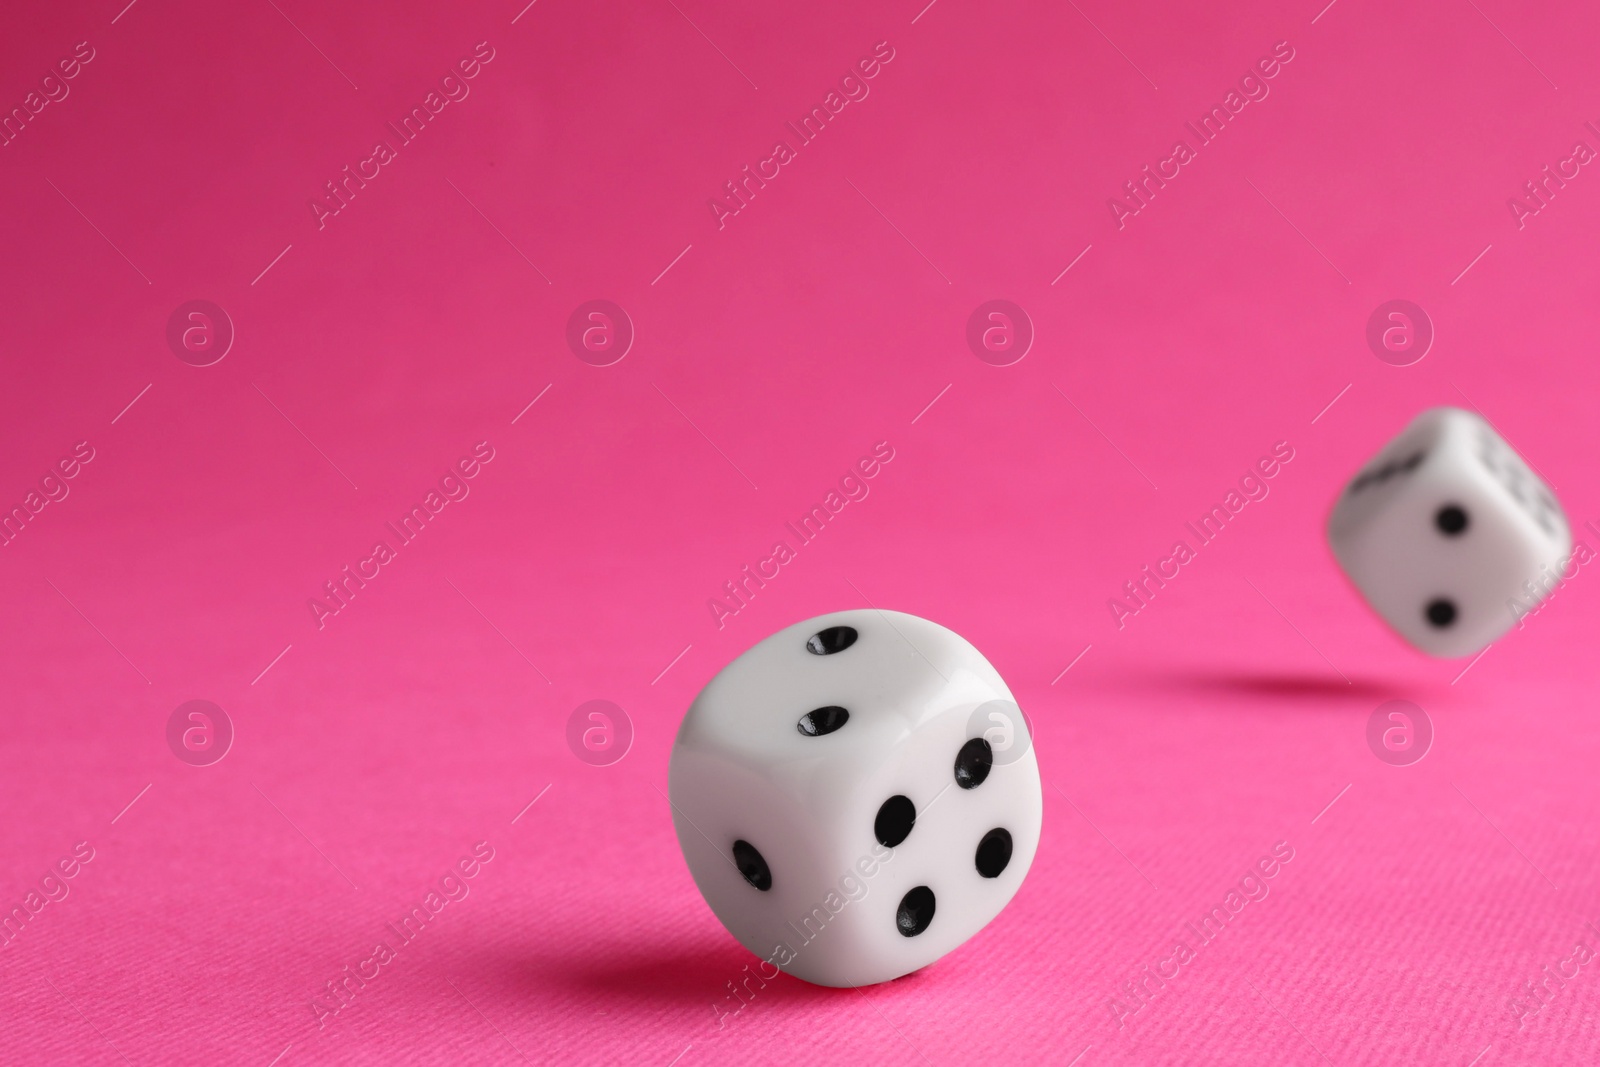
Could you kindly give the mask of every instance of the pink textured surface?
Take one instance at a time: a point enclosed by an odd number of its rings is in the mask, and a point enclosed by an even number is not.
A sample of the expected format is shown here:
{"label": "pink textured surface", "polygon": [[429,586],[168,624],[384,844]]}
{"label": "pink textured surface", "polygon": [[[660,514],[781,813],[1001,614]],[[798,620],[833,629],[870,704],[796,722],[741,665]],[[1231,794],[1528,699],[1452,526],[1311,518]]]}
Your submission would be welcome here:
{"label": "pink textured surface", "polygon": [[[1471,3],[964,4],[491,3],[395,5],[117,1],[14,10],[0,42],[0,105],[14,107],[81,40],[94,55],[0,152],[6,216],[0,502],[11,508],[80,440],[96,457],[1,552],[0,901],[9,912],[81,840],[95,855],[0,951],[6,1064],[932,1063],[1552,1065],[1600,1057],[1600,966],[1569,963],[1577,941],[1598,950],[1593,637],[1599,592],[1588,569],[1470,669],[1411,653],[1367,613],[1331,563],[1320,527],[1341,480],[1421,407],[1478,406],[1556,485],[1581,539],[1594,544],[1594,246],[1600,191],[1586,164],[1520,221],[1506,201],[1598,135],[1600,20],[1577,4]],[[1010,909],[963,950],[900,983],[842,994],[779,978],[733,1016],[727,987],[751,960],[710,916],[679,859],[663,797],[668,749],[682,709],[716,669],[765,633],[808,615],[871,602],[952,626],[989,655],[1037,723],[1047,809],[1037,865]],[[707,603],[879,440],[896,450],[869,490],[719,629]],[[1295,459],[1122,630],[1106,603],[1279,440]],[[321,629],[306,603],[482,440],[495,459]],[[1121,229],[1107,202],[1283,40],[1294,58]],[[722,228],[707,203],[883,40],[894,58]],[[308,203],[483,40],[494,58],[321,229]],[[1123,990],[1279,840],[1294,852],[1269,887],[1136,1013]],[[315,1002],[480,840],[494,852],[458,899],[321,1026]],[[1372,309],[1399,296],[1422,304],[1438,329],[1427,358],[1403,369],[1376,360],[1363,338]],[[1438,736],[1420,764],[1390,767],[1366,748],[1367,716],[1390,697],[1421,704]],[[1020,363],[990,367],[965,347],[967,316],[993,297],[1025,307],[1038,336]],[[638,328],[626,359],[594,368],[566,348],[567,316],[588,299],[615,300]],[[637,733],[620,763],[588,767],[566,748],[566,716],[595,697],[620,703]],[[225,307],[238,339],[215,366],[186,366],[166,346],[167,317],[191,298]],[[216,701],[238,733],[221,763],[189,767],[166,746],[167,718],[186,699]],[[1578,970],[1537,1013],[1511,1010],[1548,968]]]}

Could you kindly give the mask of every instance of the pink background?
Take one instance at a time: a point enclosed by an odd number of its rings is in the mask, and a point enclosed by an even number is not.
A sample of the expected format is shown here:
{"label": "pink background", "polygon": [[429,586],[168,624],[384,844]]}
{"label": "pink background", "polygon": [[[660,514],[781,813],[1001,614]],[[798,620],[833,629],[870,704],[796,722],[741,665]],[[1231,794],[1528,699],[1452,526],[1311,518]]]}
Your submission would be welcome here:
{"label": "pink background", "polygon": [[[1586,166],[1520,229],[1506,202],[1600,121],[1600,19],[1580,6],[1479,0],[1307,3],[737,5],[700,0],[372,5],[110,1],[13,10],[0,40],[0,105],[11,109],[81,40],[95,57],[0,155],[4,213],[0,502],[11,508],[80,440],[96,457],[1,553],[1,905],[10,910],[80,840],[95,857],[0,953],[1,1061],[24,1064],[959,1063],[1539,1064],[1593,1062],[1600,1051],[1600,964],[1591,963],[1520,1021],[1510,1005],[1583,942],[1598,950],[1593,635],[1600,614],[1589,568],[1471,668],[1414,654],[1367,612],[1331,562],[1320,528],[1342,480],[1420,408],[1476,406],[1555,484],[1581,538],[1594,545],[1594,250],[1600,183]],[[661,791],[678,718],[708,677],[767,632],[816,613],[871,604],[929,616],[971,639],[1007,677],[1035,724],[1047,806],[1038,862],[1011,907],[970,944],[915,977],[852,993],[778,979],[718,1026],[749,957],[715,922],[683,868]],[[1119,632],[1106,603],[1278,440],[1296,456],[1229,528]],[[821,536],[720,630],[706,604],[877,441],[896,457]],[[496,456],[425,532],[319,631],[306,603],[481,440]],[[1226,130],[1119,231],[1106,202],[1282,40],[1295,54]],[[706,203],[883,40],[895,53],[856,101],[721,230]],[[1120,1022],[1111,1003],[1278,840],[1295,858],[1177,978]],[[320,231],[308,202],[484,40],[495,58]],[[480,840],[495,854],[425,932],[320,1028],[312,1003]],[[1417,301],[1438,329],[1426,359],[1394,368],[1366,348],[1367,316],[1393,297]],[[1391,697],[1421,704],[1438,735],[1421,763],[1390,767],[1366,747],[1367,716]],[[566,348],[567,316],[591,298],[625,307],[638,337],[621,363],[594,368]],[[994,297],[1022,305],[1038,337],[1018,364],[987,366],[965,346],[967,316]],[[166,347],[167,317],[191,298],[221,304],[238,332],[226,359],[194,368]],[[622,705],[637,735],[620,763],[589,767],[566,747],[566,717],[591,698]],[[221,763],[189,767],[166,746],[167,718],[191,698],[217,702],[238,734]]]}

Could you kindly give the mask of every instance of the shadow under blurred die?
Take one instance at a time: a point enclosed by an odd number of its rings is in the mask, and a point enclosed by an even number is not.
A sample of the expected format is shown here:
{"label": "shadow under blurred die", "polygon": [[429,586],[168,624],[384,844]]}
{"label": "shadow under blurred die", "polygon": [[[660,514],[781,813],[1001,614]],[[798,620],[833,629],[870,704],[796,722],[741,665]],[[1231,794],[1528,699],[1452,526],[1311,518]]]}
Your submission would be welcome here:
{"label": "shadow under blurred die", "polygon": [[673,748],[668,786],[677,836],[694,881],[718,918],[747,949],[792,975],[823,986],[856,986],[890,980],[932,963],[980,931],[1012,899],[1033,861],[1042,822],[1041,782],[1026,721],[994,667],[964,638],[930,621],[898,612],[862,610],[829,614],[787,628],[752,647],[712,679],[687,712]]}
{"label": "shadow under blurred die", "polygon": [[1573,551],[1569,523],[1550,489],[1483,418],[1462,409],[1438,406],[1419,415],[1346,485],[1328,520],[1327,539],[1341,567],[1372,608],[1412,645],[1433,656],[1460,657],[1475,654],[1501,636],[1526,610],[1525,601],[1545,596],[1542,580]]}

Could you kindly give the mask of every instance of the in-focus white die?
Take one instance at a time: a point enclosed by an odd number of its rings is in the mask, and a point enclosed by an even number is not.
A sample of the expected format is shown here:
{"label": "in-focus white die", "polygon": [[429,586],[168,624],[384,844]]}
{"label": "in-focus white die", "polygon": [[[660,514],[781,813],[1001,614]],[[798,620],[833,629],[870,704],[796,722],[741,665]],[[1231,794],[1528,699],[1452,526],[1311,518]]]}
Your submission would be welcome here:
{"label": "in-focus white die", "polygon": [[1547,568],[1556,569],[1573,549],[1569,523],[1550,489],[1482,417],[1461,409],[1440,406],[1421,413],[1350,482],[1337,501],[1328,523],[1328,541],[1343,570],[1375,611],[1416,648],[1437,657],[1474,655],[1504,633],[1517,618],[1515,607],[1541,597]]}
{"label": "in-focus white die", "polygon": [[1033,861],[1042,824],[1041,784],[1028,726],[1000,675],[966,639],[932,622],[896,611],[860,610],[829,614],[784,629],[746,651],[711,680],[686,713],[670,758],[669,790],[677,836],[694,880],[720,922],[750,951],[789,974],[823,986],[857,986],[896,978],[933,962],[975,935],[1012,899]]}

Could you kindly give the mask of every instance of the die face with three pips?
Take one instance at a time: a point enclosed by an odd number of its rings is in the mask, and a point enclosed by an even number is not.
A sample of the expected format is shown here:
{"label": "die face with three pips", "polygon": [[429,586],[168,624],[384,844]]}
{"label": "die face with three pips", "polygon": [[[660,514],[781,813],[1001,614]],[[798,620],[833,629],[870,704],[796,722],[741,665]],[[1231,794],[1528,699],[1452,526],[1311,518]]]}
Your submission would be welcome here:
{"label": "die face with three pips", "polygon": [[1350,481],[1338,499],[1328,521],[1327,538],[1342,569],[1368,603],[1400,636],[1422,651],[1441,658],[1474,655],[1502,635],[1543,591],[1573,549],[1569,524],[1552,491],[1483,418],[1464,410],[1441,406],[1421,413]]}
{"label": "die face with three pips", "polygon": [[927,620],[894,611],[864,610],[829,614],[786,628],[749,649],[711,680],[687,712],[672,751],[668,788],[678,838],[694,880],[716,916],[747,949],[790,974],[824,986],[856,986],[893,979],[927,965],[964,943],[994,918],[1017,891],[1035,856],[1042,815],[1041,784],[1027,724],[1000,675],[976,649],[954,632]]}

